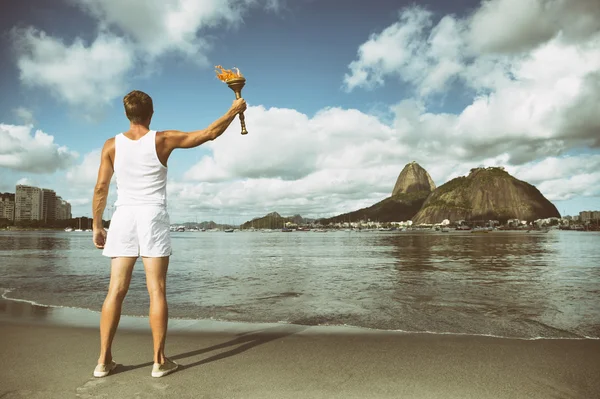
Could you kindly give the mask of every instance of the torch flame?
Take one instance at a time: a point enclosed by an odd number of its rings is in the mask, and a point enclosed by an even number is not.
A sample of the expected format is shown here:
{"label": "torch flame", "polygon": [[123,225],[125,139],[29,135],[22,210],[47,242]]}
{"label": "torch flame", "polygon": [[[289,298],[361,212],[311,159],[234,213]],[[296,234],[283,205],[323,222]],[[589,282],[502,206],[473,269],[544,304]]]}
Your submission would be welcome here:
{"label": "torch flame", "polygon": [[216,70],[217,76],[220,80],[225,82],[232,79],[243,77],[238,68],[233,68],[237,71],[235,72],[232,70],[227,70],[222,67],[223,66],[217,65],[219,66],[215,66]]}

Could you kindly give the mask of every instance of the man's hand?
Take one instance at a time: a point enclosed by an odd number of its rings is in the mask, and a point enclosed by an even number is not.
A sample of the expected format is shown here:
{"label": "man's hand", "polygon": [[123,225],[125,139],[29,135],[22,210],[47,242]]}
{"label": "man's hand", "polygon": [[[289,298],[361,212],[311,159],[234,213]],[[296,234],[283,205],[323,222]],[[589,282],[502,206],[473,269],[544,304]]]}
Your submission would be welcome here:
{"label": "man's hand", "polygon": [[232,106],[230,110],[231,111],[236,114],[237,114],[241,113],[245,111],[247,107],[245,100],[241,98],[239,99],[234,100]]}
{"label": "man's hand", "polygon": [[95,246],[99,249],[103,249],[106,241],[106,237],[107,235],[106,230],[103,228],[94,228],[93,231],[93,241]]}

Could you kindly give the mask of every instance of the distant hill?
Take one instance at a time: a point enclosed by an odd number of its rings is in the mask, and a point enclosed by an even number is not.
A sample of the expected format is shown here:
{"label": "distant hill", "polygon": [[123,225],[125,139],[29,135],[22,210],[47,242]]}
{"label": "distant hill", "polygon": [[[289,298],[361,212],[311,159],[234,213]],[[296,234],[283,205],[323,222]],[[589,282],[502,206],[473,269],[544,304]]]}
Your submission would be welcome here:
{"label": "distant hill", "polygon": [[427,224],[440,223],[446,218],[452,222],[463,220],[471,221],[480,220],[497,220],[504,224],[509,219],[517,219],[531,221],[542,218],[561,217],[555,206],[542,195],[537,188],[512,176],[501,167],[473,168],[468,176],[455,178],[434,190],[424,203],[422,208],[413,218],[413,224]]}
{"label": "distant hill", "polygon": [[183,226],[187,229],[193,228],[204,229],[216,229],[231,228],[235,227],[233,225],[221,224],[217,224],[216,222],[212,221],[205,221],[200,223],[192,222],[187,222],[179,224],[176,225],[179,226]]}
{"label": "distant hill", "polygon": [[253,219],[244,223],[239,227],[242,229],[247,229],[251,228],[260,229],[275,229],[282,228],[285,223],[290,222],[298,225],[302,225],[310,223],[314,221],[314,219],[310,219],[304,218],[300,215],[296,215],[289,217],[282,217],[279,213],[275,212],[271,212],[265,216]]}
{"label": "distant hill", "polygon": [[369,207],[360,209],[355,211],[320,220],[322,224],[332,223],[365,221],[369,220],[383,222],[406,221],[412,219],[414,215],[418,212],[428,196],[435,187],[435,185],[428,172],[416,162],[412,162],[404,166],[398,177],[391,196]]}
{"label": "distant hill", "polygon": [[318,220],[321,224],[336,223],[366,221],[368,220],[382,222],[393,222],[410,220],[420,209],[428,196],[431,192],[425,191],[418,192],[399,194],[395,196],[389,197],[369,207],[360,209],[359,210],[343,214],[330,218]]}

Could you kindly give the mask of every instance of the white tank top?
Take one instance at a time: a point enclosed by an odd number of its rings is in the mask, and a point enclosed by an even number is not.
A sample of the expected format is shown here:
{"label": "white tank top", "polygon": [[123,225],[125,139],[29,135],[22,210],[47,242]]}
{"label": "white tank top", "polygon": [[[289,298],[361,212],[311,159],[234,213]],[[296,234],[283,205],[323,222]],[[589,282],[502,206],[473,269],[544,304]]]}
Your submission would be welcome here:
{"label": "white tank top", "polygon": [[114,166],[117,188],[117,199],[115,206],[153,205],[166,207],[167,200],[166,196],[167,168],[159,161],[156,149],[156,131],[151,130],[138,140],[131,140],[123,134],[118,134],[115,138],[115,157]]}

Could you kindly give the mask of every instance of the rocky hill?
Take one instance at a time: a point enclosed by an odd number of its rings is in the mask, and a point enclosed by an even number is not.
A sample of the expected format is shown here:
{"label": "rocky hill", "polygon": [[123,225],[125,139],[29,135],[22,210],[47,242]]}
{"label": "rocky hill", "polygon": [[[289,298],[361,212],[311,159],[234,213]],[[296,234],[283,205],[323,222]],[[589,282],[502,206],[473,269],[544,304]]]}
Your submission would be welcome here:
{"label": "rocky hill", "polygon": [[260,229],[275,229],[282,228],[285,223],[290,222],[299,225],[307,224],[315,220],[311,219],[304,218],[300,215],[296,215],[289,217],[284,217],[276,212],[272,212],[262,217],[256,218],[250,221],[244,223],[239,227],[242,229],[247,229],[251,228]]}
{"label": "rocky hill", "polygon": [[391,196],[371,206],[319,221],[323,223],[356,222],[362,220],[367,221],[367,220],[383,222],[404,221],[411,220],[416,213],[420,210],[427,197],[436,186],[427,171],[414,161],[405,166],[398,177]]}
{"label": "rocky hill", "polygon": [[417,163],[413,161],[405,166],[398,177],[396,183],[392,192],[392,196],[409,193],[422,192],[432,192],[436,187],[428,172]]}
{"label": "rocky hill", "polygon": [[322,224],[364,221],[393,222],[410,220],[421,208],[424,202],[430,193],[429,191],[421,191],[419,192],[405,193],[389,197],[369,207],[360,209],[359,210],[343,214],[331,218],[319,220]]}
{"label": "rocky hill", "polygon": [[420,210],[412,219],[414,225],[440,223],[446,218],[453,222],[460,220],[474,221],[497,220],[504,224],[508,219],[516,219],[532,221],[540,218],[561,217],[555,206],[549,201],[533,186],[512,176],[501,167],[473,168],[468,176],[456,178],[435,189],[427,199]]}

